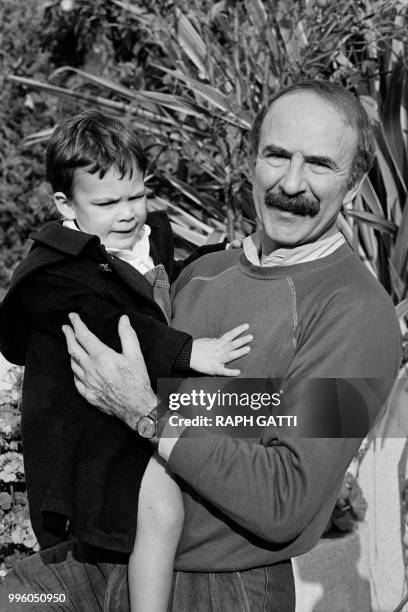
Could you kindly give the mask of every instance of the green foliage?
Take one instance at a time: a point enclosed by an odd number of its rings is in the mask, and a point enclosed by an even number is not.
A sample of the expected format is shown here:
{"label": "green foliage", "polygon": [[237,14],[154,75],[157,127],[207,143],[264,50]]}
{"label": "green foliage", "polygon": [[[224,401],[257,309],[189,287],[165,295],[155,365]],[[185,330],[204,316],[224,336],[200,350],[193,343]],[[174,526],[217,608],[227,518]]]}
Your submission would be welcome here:
{"label": "green foliage", "polygon": [[0,49],[2,69],[0,73],[0,166],[2,179],[0,185],[0,287],[7,284],[13,268],[21,259],[27,247],[29,233],[44,223],[44,219],[49,217],[49,195],[43,183],[43,166],[44,144],[39,144],[29,150],[25,149],[23,145],[24,137],[31,131],[51,125],[52,101],[44,98],[35,92],[25,92],[12,86],[6,77],[9,73],[30,75],[34,78],[44,78],[48,59],[46,53],[41,51],[37,34],[40,24],[37,1],[31,0],[19,4],[12,0],[6,0],[0,4]]}
{"label": "green foliage", "polygon": [[351,473],[347,473],[346,475],[332,515],[326,528],[325,532],[334,529],[344,532],[353,531],[357,522],[364,520],[367,508],[367,503],[363,495],[361,488],[356,479]]}
{"label": "green foliage", "polygon": [[20,402],[22,375],[21,369],[16,368],[10,372],[10,387],[0,393],[0,577],[4,574],[6,569],[12,566],[15,562],[39,548],[29,520],[27,497],[25,489],[23,459],[21,442],[20,421]]}
{"label": "green foliage", "polygon": [[[407,8],[403,2],[373,0],[357,3],[341,0],[337,3],[260,0],[235,2],[224,0],[215,4],[196,0],[153,3],[142,0],[133,3],[111,0],[109,7],[111,20],[106,35],[113,49],[116,31],[124,33],[132,20],[145,45],[145,60],[149,67],[145,81],[149,89],[140,89],[138,79],[129,68],[130,62],[101,61],[98,73],[69,66],[58,68],[48,83],[19,79],[21,83],[75,101],[75,105],[98,106],[106,112],[120,115],[143,134],[153,160],[153,185],[160,207],[167,201],[176,234],[196,244],[222,232],[226,219],[229,238],[250,232],[255,225],[250,186],[250,165],[247,147],[247,135],[252,117],[275,89],[304,77],[338,79],[359,94],[376,128],[378,153],[376,165],[363,187],[362,193],[340,219],[341,229],[350,243],[399,304],[398,313],[403,323],[407,310],[408,209],[406,205],[408,176],[406,122],[407,80],[406,76]],[[100,3],[72,0],[92,23],[91,14],[100,25]],[[86,23],[79,18],[81,35],[86,40]]]}
{"label": "green foliage", "polygon": [[[138,78],[140,87],[144,79],[144,60],[147,54],[145,47],[148,42],[143,26],[139,26],[129,14],[112,2],[104,0],[68,0],[64,2],[56,0],[45,5],[40,36],[42,47],[48,51],[52,64],[56,66],[67,64],[76,67],[93,67],[100,69],[109,66],[109,70],[117,70],[121,63],[131,62],[124,70],[122,76],[125,78],[126,68],[133,78]],[[155,2],[144,1],[145,10],[149,11]]]}

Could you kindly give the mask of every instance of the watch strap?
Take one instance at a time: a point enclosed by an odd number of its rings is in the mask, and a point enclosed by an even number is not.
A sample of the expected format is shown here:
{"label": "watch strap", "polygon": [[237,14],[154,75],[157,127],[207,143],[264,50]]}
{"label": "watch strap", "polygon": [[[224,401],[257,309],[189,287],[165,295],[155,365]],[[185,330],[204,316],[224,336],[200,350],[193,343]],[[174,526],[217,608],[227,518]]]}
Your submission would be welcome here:
{"label": "watch strap", "polygon": [[167,405],[161,402],[152,410],[146,415],[144,415],[155,420],[156,424],[156,426],[158,422],[169,409]]}

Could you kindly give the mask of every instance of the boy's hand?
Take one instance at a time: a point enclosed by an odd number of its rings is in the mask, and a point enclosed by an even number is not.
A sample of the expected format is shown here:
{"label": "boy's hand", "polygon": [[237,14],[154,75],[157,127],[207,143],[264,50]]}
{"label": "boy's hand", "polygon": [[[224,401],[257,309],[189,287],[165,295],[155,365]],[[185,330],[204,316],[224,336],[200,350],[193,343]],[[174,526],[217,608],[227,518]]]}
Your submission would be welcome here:
{"label": "boy's hand", "polygon": [[211,375],[238,376],[241,372],[237,369],[230,369],[225,367],[225,364],[238,358],[246,354],[252,349],[247,344],[253,340],[253,335],[239,336],[249,328],[249,324],[243,324],[223,334],[220,338],[203,338],[193,341],[190,363],[190,367],[198,372]]}
{"label": "boy's hand", "polygon": [[226,248],[227,250],[241,248],[243,243],[243,239],[235,239],[228,243],[227,242]]}

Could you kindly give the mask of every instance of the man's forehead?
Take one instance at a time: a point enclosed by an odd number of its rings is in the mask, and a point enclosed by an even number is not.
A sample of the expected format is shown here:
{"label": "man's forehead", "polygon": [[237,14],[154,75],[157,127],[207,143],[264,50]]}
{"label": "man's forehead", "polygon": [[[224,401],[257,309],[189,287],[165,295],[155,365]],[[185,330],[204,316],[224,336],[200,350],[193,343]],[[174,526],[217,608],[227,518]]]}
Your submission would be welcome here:
{"label": "man's forehead", "polygon": [[[313,153],[322,153],[329,151],[333,153],[338,149],[352,148],[356,147],[358,136],[357,131],[348,123],[343,113],[332,104],[314,93],[307,91],[295,91],[284,95],[273,102],[265,117],[260,130],[260,149],[271,144],[289,148],[293,146],[296,150],[301,146]],[[321,151],[315,151],[317,147]]]}
{"label": "man's forehead", "polygon": [[296,119],[303,116],[306,120],[309,112],[318,115],[322,113],[331,117],[331,121],[343,123],[348,126],[348,120],[343,111],[333,102],[312,91],[304,90],[295,90],[284,94],[273,102],[270,106],[265,118],[285,114],[292,116]]}

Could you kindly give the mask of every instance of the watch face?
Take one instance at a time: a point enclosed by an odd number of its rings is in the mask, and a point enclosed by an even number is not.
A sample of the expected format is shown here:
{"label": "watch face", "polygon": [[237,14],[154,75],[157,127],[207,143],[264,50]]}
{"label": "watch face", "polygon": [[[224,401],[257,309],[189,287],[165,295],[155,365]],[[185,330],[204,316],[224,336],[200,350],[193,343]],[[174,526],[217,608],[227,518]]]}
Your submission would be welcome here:
{"label": "watch face", "polygon": [[154,436],[156,427],[155,428],[155,423],[153,419],[147,416],[143,416],[145,417],[141,417],[137,425],[137,429],[138,433],[141,437],[147,438],[151,438]]}

